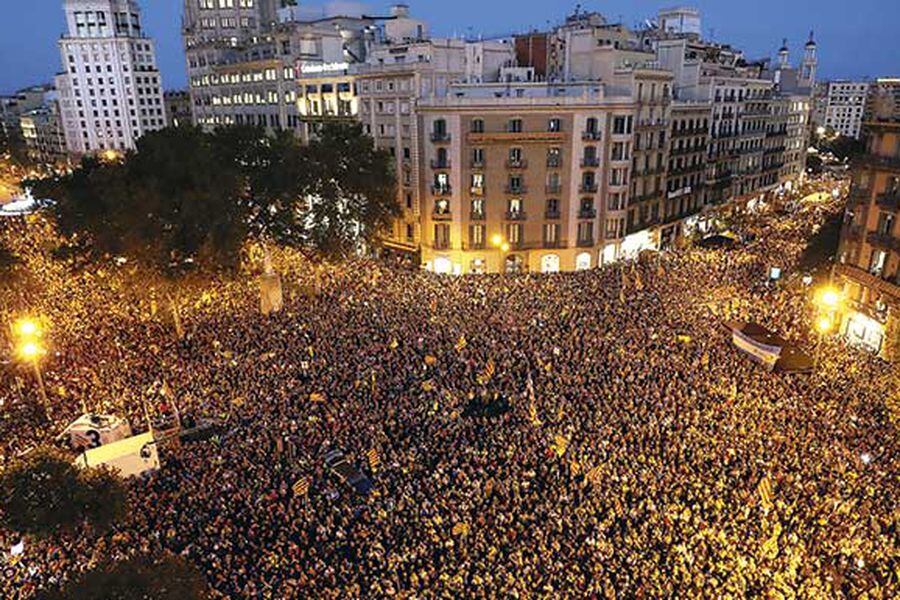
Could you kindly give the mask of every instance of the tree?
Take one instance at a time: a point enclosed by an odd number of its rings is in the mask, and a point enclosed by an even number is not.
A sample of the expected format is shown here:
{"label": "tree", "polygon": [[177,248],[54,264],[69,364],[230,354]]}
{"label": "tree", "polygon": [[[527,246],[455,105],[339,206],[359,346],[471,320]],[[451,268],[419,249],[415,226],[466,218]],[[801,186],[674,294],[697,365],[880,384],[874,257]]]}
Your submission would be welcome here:
{"label": "tree", "polygon": [[107,470],[90,469],[79,471],[64,454],[50,448],[40,448],[23,458],[15,460],[0,476],[0,520],[4,527],[17,532],[42,536],[54,533],[60,529],[77,525],[85,521],[102,529],[124,514],[126,498],[121,482]]}
{"label": "tree", "polygon": [[56,200],[55,215],[61,232],[73,240],[86,238],[95,257],[124,255],[167,272],[175,272],[191,264],[212,268],[235,267],[246,233],[246,223],[237,197],[239,182],[238,174],[232,165],[219,163],[211,145],[211,138],[197,128],[171,128],[147,134],[140,139],[135,152],[128,153],[122,161],[103,161],[87,157],[72,173],[30,183],[37,196]]}
{"label": "tree", "polygon": [[60,590],[46,593],[41,597],[46,600],[92,600],[100,598],[107,600],[202,600],[209,597],[208,587],[202,574],[192,565],[180,557],[172,555],[167,555],[157,559],[144,556],[135,557],[123,562],[103,565],[83,574]]}
{"label": "tree", "polygon": [[240,188],[239,197],[246,217],[250,235],[263,243],[270,241],[286,246],[300,246],[303,242],[303,219],[304,197],[310,181],[310,171],[307,154],[297,138],[291,132],[280,130],[269,136],[261,127],[237,126],[217,129],[212,135],[212,143],[221,164],[232,164],[240,175]]}
{"label": "tree", "polygon": [[817,232],[810,237],[804,250],[798,262],[798,266],[801,270],[809,272],[816,272],[826,269],[831,265],[838,249],[843,216],[840,212],[830,216]]}
{"label": "tree", "polygon": [[371,245],[401,212],[396,199],[396,187],[390,156],[386,151],[375,148],[371,138],[363,134],[362,127],[357,124],[330,123],[324,125],[319,134],[309,145],[308,152],[311,181],[307,190],[306,237],[307,243],[329,257],[345,257],[365,246]]}

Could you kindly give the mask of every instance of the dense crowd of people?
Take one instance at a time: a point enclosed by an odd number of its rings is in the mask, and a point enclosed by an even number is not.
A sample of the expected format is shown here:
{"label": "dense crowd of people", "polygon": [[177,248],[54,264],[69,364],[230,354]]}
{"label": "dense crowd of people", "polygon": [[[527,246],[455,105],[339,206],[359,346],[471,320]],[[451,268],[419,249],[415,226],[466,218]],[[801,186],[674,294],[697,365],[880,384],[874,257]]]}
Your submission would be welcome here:
{"label": "dense crowd of people", "polygon": [[[9,363],[0,374],[0,464],[55,435],[81,408],[126,415],[141,430],[144,404],[176,403],[185,418],[213,417],[225,423],[224,433],[210,440],[163,446],[161,471],[128,484],[131,511],[108,533],[81,529],[46,540],[28,540],[24,555],[11,559],[5,551],[20,538],[0,530],[3,557],[0,596],[28,598],[102,562],[139,553],[176,552],[200,568],[216,596],[237,598],[528,597],[896,597],[898,593],[898,435],[885,410],[892,367],[831,339],[824,342],[822,365],[811,376],[770,373],[738,353],[722,323],[727,319],[758,321],[808,350],[816,343],[809,289],[793,267],[811,234],[839,207],[839,201],[825,200],[739,218],[734,228],[747,242],[732,250],[684,249],[581,273],[450,278],[395,269],[368,260],[317,268],[286,252],[275,257],[285,285],[286,309],[270,317],[260,316],[257,282],[247,273],[213,282],[189,281],[177,287],[185,338],[175,339],[164,282],[149,280],[126,264],[71,272],[64,263],[48,261],[37,241],[53,238],[52,228],[37,217],[4,231],[32,273],[29,283],[4,293],[8,316],[38,310],[50,323],[45,373],[55,430],[34,417],[35,386],[28,373]],[[339,448],[375,482],[369,497],[358,495],[326,469],[322,456]],[[767,281],[772,265],[785,269],[778,285]],[[306,477],[309,492],[297,495],[292,484]],[[374,470],[366,458],[373,449],[380,460]]]}

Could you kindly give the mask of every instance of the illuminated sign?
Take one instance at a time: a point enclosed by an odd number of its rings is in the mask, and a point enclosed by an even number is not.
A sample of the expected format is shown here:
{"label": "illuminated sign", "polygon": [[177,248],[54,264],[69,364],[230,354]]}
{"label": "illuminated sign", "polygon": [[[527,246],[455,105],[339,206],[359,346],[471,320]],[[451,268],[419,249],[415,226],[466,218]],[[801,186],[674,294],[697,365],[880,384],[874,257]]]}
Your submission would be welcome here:
{"label": "illuminated sign", "polygon": [[332,63],[310,64],[302,64],[300,67],[301,72],[307,74],[312,74],[337,71],[343,71],[349,69],[349,63],[344,62],[340,63]]}

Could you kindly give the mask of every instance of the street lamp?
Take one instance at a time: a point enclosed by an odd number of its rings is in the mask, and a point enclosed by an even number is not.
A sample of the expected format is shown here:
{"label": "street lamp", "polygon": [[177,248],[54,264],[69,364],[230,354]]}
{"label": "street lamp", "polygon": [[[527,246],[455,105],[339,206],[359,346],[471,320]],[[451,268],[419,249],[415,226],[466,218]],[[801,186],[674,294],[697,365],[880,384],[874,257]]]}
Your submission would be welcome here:
{"label": "street lamp", "polygon": [[505,241],[502,235],[498,234],[494,234],[491,238],[491,244],[500,251],[500,262],[499,269],[501,274],[505,275],[506,271],[505,266],[505,255],[510,249],[509,243]]}
{"label": "street lamp", "polygon": [[34,371],[37,380],[44,411],[46,417],[49,411],[49,403],[40,367],[40,360],[46,353],[46,349],[41,342],[43,330],[38,320],[31,318],[22,318],[14,323],[12,329],[17,342],[16,353],[22,362],[30,364]]}
{"label": "street lamp", "polygon": [[834,323],[830,317],[826,316],[821,316],[816,322],[816,329],[819,334],[814,365],[814,370],[817,370],[821,359],[821,349],[825,336],[832,330]]}

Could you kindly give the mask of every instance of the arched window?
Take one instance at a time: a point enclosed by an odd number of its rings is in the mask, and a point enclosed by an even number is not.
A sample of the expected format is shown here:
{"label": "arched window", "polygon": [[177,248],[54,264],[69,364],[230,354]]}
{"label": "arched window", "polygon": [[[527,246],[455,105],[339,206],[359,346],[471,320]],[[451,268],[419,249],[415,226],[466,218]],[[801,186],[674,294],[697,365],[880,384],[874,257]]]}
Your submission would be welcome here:
{"label": "arched window", "polygon": [[587,270],[591,268],[591,257],[590,253],[585,252],[577,255],[576,258],[576,263],[575,267],[577,271]]}
{"label": "arched window", "polygon": [[554,254],[543,255],[541,262],[541,273],[558,273],[560,269],[560,260],[558,255]]}

